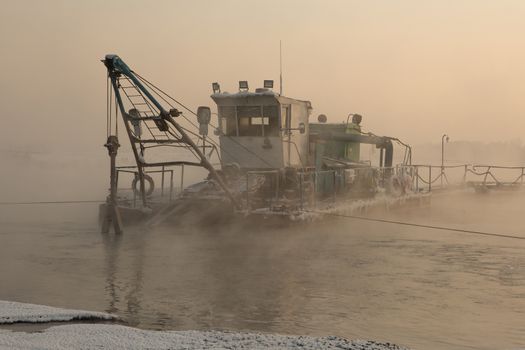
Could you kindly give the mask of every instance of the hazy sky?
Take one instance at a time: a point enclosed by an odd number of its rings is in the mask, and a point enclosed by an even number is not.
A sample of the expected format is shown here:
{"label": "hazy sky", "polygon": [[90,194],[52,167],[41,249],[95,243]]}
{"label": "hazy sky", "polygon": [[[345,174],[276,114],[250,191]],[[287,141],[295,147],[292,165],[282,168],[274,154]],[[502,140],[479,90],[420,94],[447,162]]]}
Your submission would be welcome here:
{"label": "hazy sky", "polygon": [[279,39],[283,41],[284,92],[286,96],[310,100],[314,108],[313,120],[320,112],[328,115],[330,121],[343,121],[351,111],[364,115],[364,127],[379,134],[397,136],[411,143],[439,142],[442,132],[448,132],[453,140],[505,140],[521,138],[525,127],[525,1],[442,0],[370,1],[129,1],[11,1],[1,0],[0,19],[1,77],[0,81],[1,129],[0,149],[27,147],[34,148],[100,150],[105,140],[105,68],[99,60],[107,53],[117,53],[135,70],[192,107],[212,104],[210,82],[219,81],[224,91],[236,91],[238,80],[249,80],[251,88],[261,86],[263,79],[279,80]]}

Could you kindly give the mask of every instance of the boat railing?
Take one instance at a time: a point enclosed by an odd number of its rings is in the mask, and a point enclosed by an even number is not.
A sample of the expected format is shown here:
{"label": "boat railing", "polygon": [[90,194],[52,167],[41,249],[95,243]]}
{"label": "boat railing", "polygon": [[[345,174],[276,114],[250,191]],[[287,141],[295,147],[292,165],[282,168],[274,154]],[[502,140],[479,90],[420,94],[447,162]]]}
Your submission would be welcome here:
{"label": "boat railing", "polygon": [[270,182],[271,180],[270,188],[271,195],[267,197],[268,202],[268,207],[272,208],[272,204],[279,198],[280,185],[279,187],[280,175],[279,170],[274,170],[248,171],[247,171],[245,176],[246,178],[246,206],[250,211],[252,204],[252,195],[249,193],[252,192],[252,183],[254,180],[257,181],[263,175],[266,182],[268,178]]}
{"label": "boat railing", "polygon": [[[413,193],[426,193],[472,187],[476,190],[502,186],[513,187],[523,184],[525,180],[525,166],[506,166],[461,164],[451,165],[414,164],[410,165],[400,164],[392,167],[378,167],[368,166],[348,168],[343,167],[325,170],[315,170],[315,168],[303,169],[297,172],[298,182],[295,187],[297,191],[287,194],[281,178],[281,172],[277,170],[259,171],[249,171],[246,176],[248,185],[251,177],[265,175],[270,181],[266,190],[268,208],[276,204],[281,205],[284,198],[297,200],[300,210],[306,206],[314,207],[321,203],[327,204],[334,203],[341,197],[356,196],[372,196],[379,192],[402,194]],[[247,200],[249,206],[251,198],[248,192]],[[291,193],[297,193],[296,197]]]}
{"label": "boat railing", "polygon": [[[265,201],[270,208],[276,205],[281,205],[283,196],[297,200],[301,209],[319,202],[335,202],[354,188],[354,194],[360,186],[373,192],[397,190],[403,192],[426,193],[457,188],[472,187],[477,190],[498,187],[515,187],[523,184],[525,180],[525,166],[505,166],[477,164],[473,165],[468,164],[448,165],[414,164],[410,165],[401,164],[391,167],[379,167],[369,166],[323,170],[316,170],[312,167],[299,170],[296,185],[298,198],[293,198],[292,191],[286,196],[287,190],[281,182],[282,171],[276,170],[246,171],[246,204],[249,209],[254,198],[250,190],[251,184],[258,182],[257,178],[263,176],[266,183]],[[147,195],[152,203],[171,203],[184,187],[184,164],[179,165],[145,168],[143,173],[153,180],[156,188],[150,192],[149,181],[145,181]],[[136,207],[140,198],[140,189],[139,172],[137,166],[120,166],[116,168],[117,174],[116,178],[119,200],[124,201],[132,207]],[[130,186],[121,185],[125,178],[129,179]],[[180,175],[176,185],[176,175]],[[361,182],[356,185],[356,178]],[[365,194],[363,190],[359,195]]]}
{"label": "boat railing", "polygon": [[470,166],[467,170],[468,175],[473,176],[476,180],[466,180],[466,185],[476,188],[501,187],[514,187],[523,185],[525,176],[525,166],[510,166],[482,165],[478,164]]}
{"label": "boat railing", "polygon": [[[184,164],[173,166],[161,166],[144,169],[143,173],[145,176],[146,195],[152,202],[169,203],[173,201],[177,188],[179,193],[183,189],[184,183]],[[137,166],[118,166],[116,169],[116,182],[119,199],[127,202],[132,207],[136,207],[138,201],[141,197],[140,190],[139,171]],[[123,181],[123,177],[127,178],[130,182],[129,187],[119,186]],[[179,181],[179,185],[175,186],[175,173],[180,174]],[[160,184],[160,188],[155,188],[156,184]],[[151,178],[152,184],[147,180]]]}
{"label": "boat railing", "polygon": [[525,174],[525,166],[510,166],[469,164],[447,165],[414,164],[401,166],[411,173],[413,178],[415,191],[419,192],[424,191],[430,192],[432,191],[459,188],[467,186],[478,188],[479,187],[486,187],[516,186],[524,184]]}
{"label": "boat railing", "polygon": [[468,164],[450,165],[412,164],[414,165],[403,165],[402,168],[409,168],[413,181],[413,187],[415,192],[431,192],[437,190],[442,190],[448,188],[460,186],[464,185],[466,180],[466,176],[469,166]]}

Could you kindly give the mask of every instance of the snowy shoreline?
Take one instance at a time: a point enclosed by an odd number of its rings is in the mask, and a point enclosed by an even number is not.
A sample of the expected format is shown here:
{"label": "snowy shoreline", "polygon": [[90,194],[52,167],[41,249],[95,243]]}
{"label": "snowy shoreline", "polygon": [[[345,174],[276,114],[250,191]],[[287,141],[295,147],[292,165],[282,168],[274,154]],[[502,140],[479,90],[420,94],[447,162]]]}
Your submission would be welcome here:
{"label": "snowy shoreline", "polygon": [[[163,331],[145,330],[117,324],[87,323],[78,323],[82,320],[103,321],[114,321],[119,320],[117,316],[105,313],[63,309],[40,305],[4,301],[0,301],[0,349],[92,349],[200,349],[336,349],[359,350],[403,350],[407,349],[394,344],[360,340],[349,340],[334,336],[319,337],[218,331]],[[48,322],[53,325],[48,328],[29,332],[23,331],[23,327],[18,330],[2,329],[1,325],[26,324],[42,324]],[[55,325],[57,321],[66,322],[62,325]]]}
{"label": "snowy shoreline", "polygon": [[156,331],[144,330],[120,325],[102,324],[70,324],[51,327],[41,332],[28,333],[0,330],[0,348],[19,349],[106,349],[168,349],[172,350],[183,349],[302,349],[306,350],[313,349],[381,350],[399,350],[406,349],[393,344],[358,340],[353,341],[333,336],[323,337],[293,336],[269,334],[211,331]]}
{"label": "snowy shoreline", "polygon": [[19,323],[35,323],[60,322],[77,320],[90,321],[115,321],[119,319],[116,315],[114,315],[102,312],[96,312],[80,310],[56,308],[49,306],[25,303],[6,301],[0,301],[0,325]]}

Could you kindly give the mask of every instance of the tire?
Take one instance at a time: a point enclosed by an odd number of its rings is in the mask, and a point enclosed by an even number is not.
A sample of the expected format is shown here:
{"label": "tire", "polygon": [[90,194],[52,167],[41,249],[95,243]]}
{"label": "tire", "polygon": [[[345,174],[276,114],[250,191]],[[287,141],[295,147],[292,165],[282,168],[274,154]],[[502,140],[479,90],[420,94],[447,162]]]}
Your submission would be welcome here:
{"label": "tire", "polygon": [[[145,184],[146,189],[145,190],[145,194],[146,196],[150,196],[153,192],[155,187],[154,182],[151,176],[144,174],[143,176]],[[140,185],[140,177],[137,175],[134,179],[131,186],[132,189],[137,196],[141,196]],[[146,185],[146,181],[150,185],[148,186]],[[138,187],[137,189],[137,185],[138,183]]]}

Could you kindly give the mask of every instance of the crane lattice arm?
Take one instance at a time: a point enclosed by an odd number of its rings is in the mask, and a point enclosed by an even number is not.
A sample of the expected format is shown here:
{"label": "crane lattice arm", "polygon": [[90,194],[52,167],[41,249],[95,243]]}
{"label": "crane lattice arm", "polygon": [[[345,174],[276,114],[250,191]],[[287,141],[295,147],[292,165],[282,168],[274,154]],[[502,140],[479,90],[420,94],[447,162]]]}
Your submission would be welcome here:
{"label": "crane lattice arm", "polygon": [[[204,154],[205,146],[201,149],[189,135],[201,137],[183,127],[174,119],[182,113],[174,108],[167,110],[153,95],[153,89],[151,84],[132,71],[118,55],[107,55],[103,61],[108,71],[108,75],[117,105],[123,120],[136,162],[138,168],[143,204],[147,206],[144,185],[144,168],[154,166],[185,165],[200,166],[206,168],[211,176],[228,196],[234,205],[238,206],[236,200],[230,192],[222,179]],[[182,159],[160,162],[146,162],[145,157],[145,149],[164,146],[188,149],[198,161]]]}

